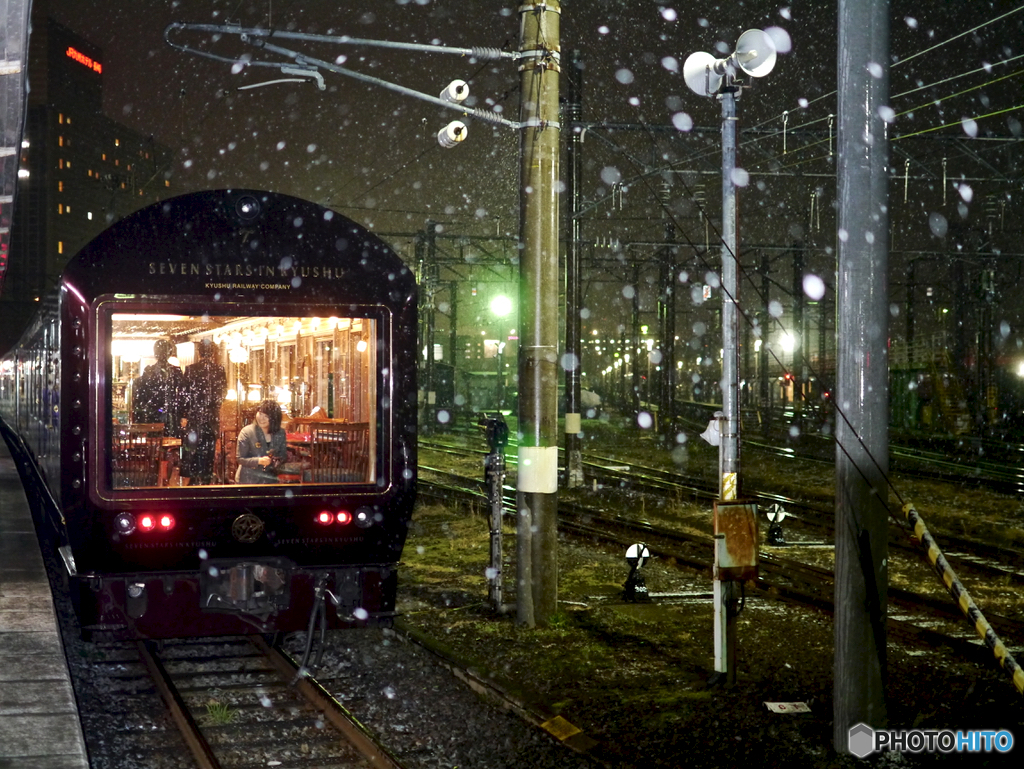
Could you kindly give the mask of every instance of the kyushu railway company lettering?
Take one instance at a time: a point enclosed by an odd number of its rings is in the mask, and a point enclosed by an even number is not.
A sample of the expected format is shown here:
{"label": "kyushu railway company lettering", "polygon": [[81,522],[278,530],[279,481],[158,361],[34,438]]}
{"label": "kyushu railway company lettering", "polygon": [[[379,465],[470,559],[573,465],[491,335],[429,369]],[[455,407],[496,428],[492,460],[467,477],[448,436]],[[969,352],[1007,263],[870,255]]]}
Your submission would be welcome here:
{"label": "kyushu railway company lettering", "polygon": [[148,266],[149,275],[189,277],[190,276],[209,277],[276,278],[293,279],[291,278],[338,279],[344,277],[344,269],[337,267],[320,265],[316,266],[300,266],[276,267],[268,265],[257,265],[240,263],[228,264],[206,264],[168,261],[164,262],[150,262]]}

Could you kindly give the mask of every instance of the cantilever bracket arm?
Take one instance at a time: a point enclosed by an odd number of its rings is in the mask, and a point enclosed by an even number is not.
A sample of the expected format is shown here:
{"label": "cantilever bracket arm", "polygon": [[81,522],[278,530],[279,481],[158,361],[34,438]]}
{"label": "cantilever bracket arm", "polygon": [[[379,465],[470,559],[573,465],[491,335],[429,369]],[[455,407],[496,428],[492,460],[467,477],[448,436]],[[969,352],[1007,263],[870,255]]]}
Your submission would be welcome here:
{"label": "cantilever bracket arm", "polygon": [[[286,74],[298,74],[295,69],[301,69],[304,76],[317,78],[319,87],[321,81],[320,69],[343,75],[439,106],[478,120],[519,130],[534,125],[534,121],[522,122],[511,121],[490,110],[472,108],[371,76],[271,43],[270,38],[371,46],[436,53],[449,53],[486,59],[521,59],[524,54],[507,52],[492,48],[455,48],[417,44],[370,40],[345,36],[328,36],[255,28],[243,28],[237,25],[217,25],[174,22],[165,27],[164,41],[176,50],[236,66],[256,66],[276,68]],[[251,57],[228,57],[209,51],[172,41],[171,35],[180,31],[189,31],[238,36],[239,40],[260,50],[284,57],[287,61],[261,61]],[[548,54],[557,57],[557,51]],[[551,128],[558,124],[549,123]]]}

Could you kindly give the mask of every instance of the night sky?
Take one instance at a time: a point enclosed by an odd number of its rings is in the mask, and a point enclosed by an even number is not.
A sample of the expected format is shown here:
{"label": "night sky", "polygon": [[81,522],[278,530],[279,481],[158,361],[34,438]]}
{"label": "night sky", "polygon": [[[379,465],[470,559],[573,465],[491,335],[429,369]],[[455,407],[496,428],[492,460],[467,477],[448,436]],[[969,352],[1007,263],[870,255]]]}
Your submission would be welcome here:
{"label": "night sky", "polygon": [[[169,21],[266,25],[304,32],[450,45],[517,48],[518,16],[512,3],[457,0],[257,0],[52,0],[52,16],[104,50],[105,109],[109,116],[176,149],[173,190],[234,186],[270,188],[327,204],[384,234],[418,231],[428,217],[441,222],[447,234],[516,234],[518,211],[517,135],[505,128],[470,122],[468,139],[452,150],[440,149],[434,136],[456,114],[328,72],[324,93],[311,84],[289,84],[239,91],[238,87],[279,77],[272,69],[232,68],[173,50],[162,39]],[[669,209],[682,242],[714,246],[720,196],[719,104],[690,93],[679,74],[686,56],[698,50],[726,56],[744,28],[779,27],[792,44],[771,72],[740,98],[740,128],[761,131],[743,136],[738,164],[750,172],[750,185],[741,191],[741,243],[788,245],[799,238],[825,252],[835,244],[835,185],[828,116],[836,111],[836,4],[817,2],[660,2],[633,0],[566,0],[562,16],[563,62],[572,48],[580,50],[584,66],[584,120],[653,127],[627,131],[591,128],[585,137],[584,238],[629,241],[661,239],[667,217],[657,196],[664,182],[670,183]],[[950,249],[950,234],[962,226],[1005,233],[1003,248],[1018,248],[1024,59],[1002,63],[1024,54],[1024,13],[1015,2],[960,0],[928,3],[892,2],[893,135],[919,134],[892,142],[892,249]],[[469,79],[475,105],[518,113],[517,73],[512,62],[478,62],[451,56],[293,42],[288,45],[330,61],[344,54],[346,66],[435,96],[454,78]],[[610,192],[618,182],[627,187],[615,204]],[[822,275],[831,284],[831,267],[820,264]]]}

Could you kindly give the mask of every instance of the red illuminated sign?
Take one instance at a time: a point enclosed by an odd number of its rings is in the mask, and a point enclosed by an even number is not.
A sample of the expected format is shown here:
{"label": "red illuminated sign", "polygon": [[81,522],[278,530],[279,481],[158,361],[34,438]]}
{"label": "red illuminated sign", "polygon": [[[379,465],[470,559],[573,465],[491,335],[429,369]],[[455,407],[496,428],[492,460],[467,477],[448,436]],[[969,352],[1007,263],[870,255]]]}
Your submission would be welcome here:
{"label": "red illuminated sign", "polygon": [[65,53],[68,57],[85,66],[97,73],[102,73],[102,64],[74,48],[69,46]]}

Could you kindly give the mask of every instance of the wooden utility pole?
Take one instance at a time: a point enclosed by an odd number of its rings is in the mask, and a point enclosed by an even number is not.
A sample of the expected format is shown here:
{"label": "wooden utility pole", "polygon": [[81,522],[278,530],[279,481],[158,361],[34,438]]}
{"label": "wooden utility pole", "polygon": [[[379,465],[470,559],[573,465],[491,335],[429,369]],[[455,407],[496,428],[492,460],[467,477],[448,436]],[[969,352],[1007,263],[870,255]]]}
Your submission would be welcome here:
{"label": "wooden utility pole", "polygon": [[849,729],[860,722],[877,729],[885,726],[887,552],[888,392],[888,249],[889,235],[886,125],[879,111],[889,103],[888,72],[889,25],[887,0],[840,0],[838,62],[838,180],[839,217],[837,301],[838,305],[836,495],[834,745],[838,753],[849,753]]}
{"label": "wooden utility pole", "polygon": [[519,6],[521,22],[520,47],[521,102],[520,117],[520,318],[518,432],[519,448],[517,486],[517,621],[530,626],[547,624],[557,609],[557,518],[558,450],[557,408],[558,354],[559,171],[560,147],[559,102],[560,54],[560,2],[556,0],[527,0]]}

